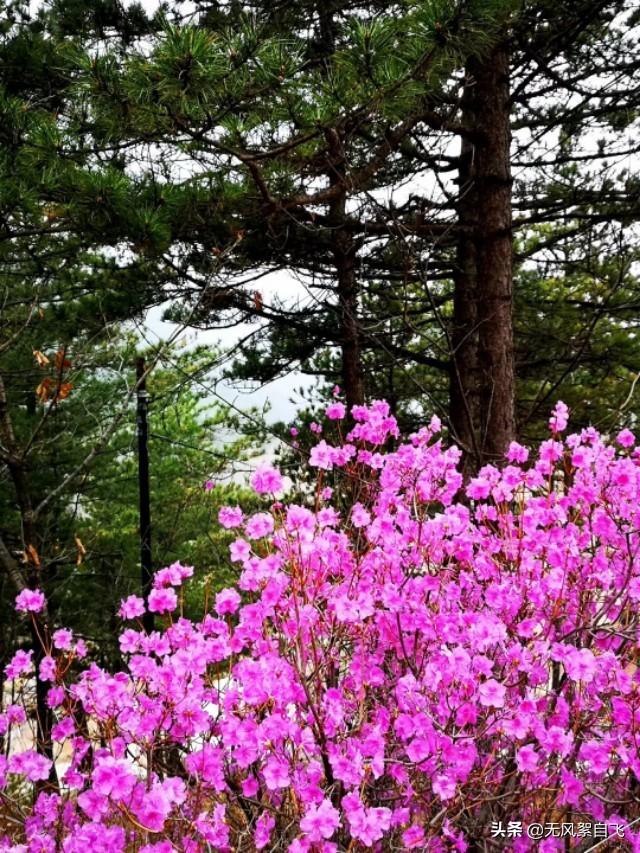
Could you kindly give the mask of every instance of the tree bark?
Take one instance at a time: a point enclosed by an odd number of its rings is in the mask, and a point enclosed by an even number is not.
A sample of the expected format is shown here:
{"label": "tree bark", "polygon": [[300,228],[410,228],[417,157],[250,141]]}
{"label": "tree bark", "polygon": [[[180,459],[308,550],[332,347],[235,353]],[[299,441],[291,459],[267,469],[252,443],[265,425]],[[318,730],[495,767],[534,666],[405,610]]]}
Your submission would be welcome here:
{"label": "tree bark", "polygon": [[473,470],[486,463],[501,461],[509,444],[515,437],[515,384],[513,330],[512,220],[510,156],[509,51],[503,43],[487,58],[468,62],[463,103],[463,122],[473,129],[473,142],[463,141],[461,150],[459,211],[462,224],[471,226],[471,235],[462,228],[458,252],[458,267],[454,287],[453,368],[452,372],[451,417],[453,428],[467,454],[467,469]]}
{"label": "tree bark", "polygon": [[331,156],[331,167],[328,174],[331,186],[341,185],[341,191],[330,205],[328,218],[331,230],[331,245],[337,279],[336,286],[338,301],[338,317],[341,346],[341,361],[343,390],[348,408],[363,404],[365,399],[365,387],[361,348],[361,338],[358,319],[359,310],[358,287],[356,272],[357,246],[352,234],[345,226],[346,214],[346,165],[344,159],[343,147],[336,131],[329,131],[327,134]]}
{"label": "tree bark", "polygon": [[[475,146],[468,138],[462,137],[458,177],[459,186],[458,221],[461,227],[457,246],[454,287],[453,323],[451,337],[450,404],[450,422],[454,439],[464,451],[463,464],[466,472],[480,465],[480,447],[478,439],[478,429],[480,421],[478,360],[478,338],[477,247],[475,237],[478,225],[478,188],[475,179]],[[474,119],[472,97],[472,87],[467,76],[463,97],[463,121],[471,123]]]}
{"label": "tree bark", "polygon": [[345,230],[337,230],[334,239],[334,256],[337,273],[337,287],[340,328],[342,371],[343,390],[348,407],[363,404],[365,399],[364,381],[358,321],[358,287],[355,272],[355,251],[352,237]]}

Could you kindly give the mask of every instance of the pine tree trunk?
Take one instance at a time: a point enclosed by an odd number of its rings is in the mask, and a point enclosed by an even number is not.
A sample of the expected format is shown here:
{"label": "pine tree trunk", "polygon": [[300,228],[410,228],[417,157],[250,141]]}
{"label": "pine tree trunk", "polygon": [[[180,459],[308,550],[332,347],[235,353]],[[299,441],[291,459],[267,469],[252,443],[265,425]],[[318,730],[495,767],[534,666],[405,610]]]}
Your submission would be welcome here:
{"label": "pine tree trunk", "polygon": [[358,316],[359,312],[358,293],[358,284],[356,272],[357,247],[352,235],[344,226],[346,210],[346,178],[344,156],[341,140],[336,132],[332,130],[326,133],[332,158],[332,167],[328,175],[331,186],[341,185],[342,190],[331,203],[329,213],[331,232],[331,248],[337,277],[336,288],[338,303],[338,315],[343,391],[349,410],[352,406],[363,404],[365,399],[365,389]]}
{"label": "pine tree trunk", "polygon": [[337,273],[337,288],[341,346],[342,376],[343,390],[348,407],[363,404],[365,399],[364,382],[358,322],[358,289],[355,271],[355,253],[351,236],[345,230],[338,230],[334,237],[334,256]]}
{"label": "pine tree trunk", "polygon": [[467,453],[467,469],[474,469],[485,463],[501,461],[510,442],[515,436],[515,392],[513,324],[509,85],[509,55],[505,45],[501,45],[487,59],[470,61],[467,67],[466,86],[463,105],[463,122],[471,129],[473,142],[465,140],[462,146],[460,172],[460,223],[471,228],[460,239],[454,294],[454,368],[452,372],[451,422]]}
{"label": "pine tree trunk", "polygon": [[[454,285],[453,327],[451,337],[452,350],[450,378],[450,420],[454,440],[464,451],[463,463],[466,470],[472,469],[480,464],[480,447],[478,437],[480,418],[478,365],[478,337],[477,252],[476,241],[478,200],[475,179],[475,146],[467,139],[463,139],[460,152],[458,218],[461,236],[458,241]],[[468,123],[473,116],[469,107],[471,87],[466,87],[463,99],[463,122]]]}

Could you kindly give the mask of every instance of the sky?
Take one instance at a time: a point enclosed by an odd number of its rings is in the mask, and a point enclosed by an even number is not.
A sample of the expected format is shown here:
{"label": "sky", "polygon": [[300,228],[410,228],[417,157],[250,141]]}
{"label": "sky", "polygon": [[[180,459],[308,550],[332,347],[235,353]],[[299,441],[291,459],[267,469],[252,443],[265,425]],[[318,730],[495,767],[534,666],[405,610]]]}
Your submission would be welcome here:
{"label": "sky", "polygon": [[[305,404],[299,392],[300,387],[311,389],[316,380],[294,369],[290,374],[261,386],[256,383],[231,383],[218,375],[216,390],[221,397],[241,409],[256,408],[265,411],[265,420],[269,423],[293,421],[298,410]],[[177,340],[186,346],[209,345],[213,349],[230,348],[256,328],[245,323],[232,328],[207,331],[188,329],[179,333]],[[155,344],[172,336],[179,328],[175,323],[164,320],[162,316],[167,307],[158,307],[149,311],[139,331],[148,343]],[[285,272],[266,277],[261,282],[261,290],[266,302],[273,295],[289,294],[299,285]]]}

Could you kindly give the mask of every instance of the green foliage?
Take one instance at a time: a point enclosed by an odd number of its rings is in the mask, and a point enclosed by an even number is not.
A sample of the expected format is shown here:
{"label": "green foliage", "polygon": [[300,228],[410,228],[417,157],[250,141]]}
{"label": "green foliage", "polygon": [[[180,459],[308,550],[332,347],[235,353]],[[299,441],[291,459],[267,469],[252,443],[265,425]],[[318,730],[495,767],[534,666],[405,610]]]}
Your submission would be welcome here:
{"label": "green foliage", "polygon": [[[76,630],[94,642],[102,655],[118,655],[112,643],[113,620],[121,597],[140,588],[137,463],[135,425],[135,396],[131,394],[135,357],[140,351],[137,336],[113,325],[95,339],[79,330],[70,340],[71,317],[65,326],[54,323],[50,310],[33,316],[14,345],[0,356],[0,364],[17,444],[22,449],[29,498],[33,506],[56,494],[38,520],[38,572],[51,597],[53,619],[71,620]],[[239,421],[194,386],[193,377],[206,378],[213,354],[206,350],[175,352],[168,348],[147,382],[150,393],[150,451],[154,566],[159,567],[180,558],[197,564],[200,588],[217,589],[231,578],[226,540],[214,518],[221,502],[251,499],[242,492],[243,457],[250,451],[252,440],[242,435]],[[21,551],[21,518],[19,497],[5,474],[0,491],[0,536],[15,554]],[[2,587],[3,610],[16,593],[5,582]],[[77,468],[79,474],[55,494],[62,479]],[[82,463],[97,445],[98,455],[83,467]],[[218,481],[211,492],[204,489],[206,481]]]}

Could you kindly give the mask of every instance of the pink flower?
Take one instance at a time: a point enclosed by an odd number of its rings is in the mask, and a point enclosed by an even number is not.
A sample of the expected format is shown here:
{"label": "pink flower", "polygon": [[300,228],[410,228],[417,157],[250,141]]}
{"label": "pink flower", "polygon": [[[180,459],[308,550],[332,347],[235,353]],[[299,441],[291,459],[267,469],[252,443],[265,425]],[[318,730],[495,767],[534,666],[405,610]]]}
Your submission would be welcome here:
{"label": "pink flower", "polygon": [[263,773],[266,785],[269,790],[275,790],[288,787],[290,784],[289,768],[287,764],[275,758],[271,758],[267,762],[263,769]]}
{"label": "pink flower", "polygon": [[39,613],[44,609],[46,601],[45,597],[41,590],[37,589],[23,589],[17,596],[15,600],[15,606],[17,611],[26,612]]}
{"label": "pink flower", "polygon": [[120,649],[123,654],[135,653],[140,648],[143,635],[138,632],[131,629],[127,629],[122,632],[119,638],[119,643]]}
{"label": "pink flower", "polygon": [[234,507],[224,506],[219,509],[218,518],[220,525],[227,529],[238,527],[242,524],[244,518],[244,514],[240,507]]}
{"label": "pink flower", "polygon": [[76,728],[72,717],[68,716],[63,718],[60,722],[54,725],[52,729],[52,739],[58,741],[63,741],[75,734]]}
{"label": "pink flower", "polygon": [[22,650],[18,650],[14,655],[10,662],[5,668],[5,673],[8,679],[14,679],[28,673],[32,670],[33,664],[32,658],[33,654],[32,650],[26,651]]}
{"label": "pink flower", "polygon": [[422,736],[418,736],[413,738],[406,749],[407,755],[411,762],[419,763],[430,756],[433,751],[431,744],[430,739]]}
{"label": "pink flower", "polygon": [[549,426],[553,433],[558,433],[562,432],[567,428],[569,414],[569,410],[566,404],[561,401],[559,401],[554,408],[553,413],[549,421]]}
{"label": "pink flower", "polygon": [[188,771],[193,774],[198,774],[204,781],[212,786],[216,791],[220,792],[225,790],[226,786],[224,775],[224,754],[221,748],[205,742],[202,749],[187,756],[185,760],[185,765]]}
{"label": "pink flower", "polygon": [[216,804],[213,809],[213,818],[210,813],[204,812],[195,820],[195,825],[199,833],[207,844],[216,850],[224,851],[229,850],[229,828],[225,820],[225,806],[222,804]]}
{"label": "pink flower", "polygon": [[585,683],[590,683],[594,678],[597,671],[597,661],[592,651],[586,648],[572,650],[565,658],[564,662],[567,673],[570,678],[575,681],[581,681]]}
{"label": "pink flower", "polygon": [[193,576],[194,570],[193,566],[186,566],[178,561],[160,570],[155,573],[153,581],[154,587],[180,586],[187,579]]}
{"label": "pink flower", "polygon": [[130,595],[126,599],[121,601],[121,605],[119,610],[119,614],[122,618],[127,620],[137,618],[143,615],[145,611],[144,601],[141,597],[134,595]]}
{"label": "pink flower", "polygon": [[507,460],[511,462],[516,462],[522,464],[526,462],[529,456],[529,450],[518,443],[514,441],[512,441],[509,446],[506,456]]}
{"label": "pink flower", "polygon": [[616,440],[619,445],[625,448],[632,447],[635,443],[635,437],[633,433],[628,429],[624,429],[617,435]]}
{"label": "pink flower", "polygon": [[537,769],[539,757],[532,745],[525,745],[518,750],[516,756],[516,762],[519,772],[532,772]]}
{"label": "pink flower", "polygon": [[391,810],[385,807],[377,808],[365,808],[356,793],[351,793],[342,798],[342,804],[348,819],[352,836],[367,846],[371,846],[382,838],[391,825]]}
{"label": "pink flower", "polygon": [[148,606],[150,611],[156,613],[163,613],[173,611],[177,607],[178,601],[176,591],[172,588],[151,589],[148,598]]}
{"label": "pink flower", "polygon": [[22,724],[28,719],[24,708],[18,705],[11,704],[6,707],[6,715],[9,723],[16,724]]}
{"label": "pink flower", "polygon": [[[60,707],[63,703],[65,699],[65,689],[61,686],[54,686],[48,690],[46,700],[48,707],[54,709]],[[59,724],[56,724],[62,726],[67,718]],[[56,726],[53,727],[55,730]]]}
{"label": "pink flower", "polygon": [[402,835],[403,846],[407,849],[423,848],[425,841],[424,831],[421,826],[414,824],[406,830]]}
{"label": "pink flower", "polygon": [[128,761],[108,756],[99,760],[92,774],[93,788],[96,793],[114,800],[122,800],[130,795],[137,780]]}
{"label": "pink flower", "polygon": [[55,631],[52,637],[54,647],[60,650],[71,650],[73,639],[73,631],[63,628]]}
{"label": "pink flower", "polygon": [[249,544],[246,540],[238,538],[234,542],[230,544],[229,549],[231,560],[234,562],[245,562],[250,556],[251,552],[251,548]]}
{"label": "pink flower", "polygon": [[249,518],[245,525],[245,534],[252,539],[260,539],[272,533],[274,528],[274,521],[272,516],[267,513],[256,513]]}
{"label": "pink flower", "polygon": [[335,402],[328,405],[325,411],[327,418],[331,420],[339,420],[344,418],[346,414],[346,408],[344,404],[337,402]]}
{"label": "pink flower", "polygon": [[287,509],[285,525],[287,530],[292,533],[305,531],[310,533],[315,529],[316,523],[316,517],[310,510],[305,507],[300,506],[296,504],[290,504]]}
{"label": "pink flower", "polygon": [[574,737],[573,732],[564,730],[561,726],[553,725],[538,735],[539,742],[543,749],[549,753],[557,752],[563,757],[567,755],[571,749],[574,741]]}
{"label": "pink flower", "polygon": [[275,494],[283,490],[284,484],[282,476],[278,470],[268,463],[261,464],[250,478],[251,485],[256,493],[261,494]]}
{"label": "pink flower", "polygon": [[351,512],[351,522],[354,527],[359,528],[367,526],[371,521],[371,517],[369,513],[360,502],[353,504]]}
{"label": "pink flower", "polygon": [[265,812],[260,816],[256,822],[254,837],[255,846],[257,850],[262,850],[269,844],[272,831],[275,826],[275,819],[269,812]]}
{"label": "pink flower", "polygon": [[328,445],[323,439],[311,449],[309,463],[312,467],[316,467],[325,470],[331,470],[333,467],[333,448]]}
{"label": "pink flower", "polygon": [[56,675],[56,663],[53,657],[47,655],[42,658],[39,667],[39,676],[42,681],[55,681]]}
{"label": "pink flower", "polygon": [[506,690],[505,686],[494,679],[489,679],[480,685],[479,692],[479,698],[480,704],[489,707],[503,708],[505,702],[505,698]]}
{"label": "pink flower", "polygon": [[485,477],[479,476],[470,480],[466,490],[468,497],[475,500],[482,500],[487,498],[491,492],[491,481]]}
{"label": "pink flower", "polygon": [[174,806],[183,803],[186,796],[184,781],[170,777],[160,782],[154,782],[150,788],[142,793],[138,790],[133,805],[133,810],[141,824],[153,832],[161,832]]}
{"label": "pink flower", "polygon": [[432,783],[433,791],[441,800],[445,801],[454,797],[456,790],[456,783],[454,779],[445,774],[436,774],[433,779]]}
{"label": "pink flower", "polygon": [[47,780],[52,766],[51,760],[33,750],[29,750],[10,756],[8,763],[8,771],[22,775],[33,782]]}
{"label": "pink flower", "polygon": [[580,748],[579,755],[580,760],[589,764],[589,768],[594,774],[603,775],[608,771],[611,757],[611,747],[605,742],[598,740],[591,740],[582,744]]}
{"label": "pink flower", "polygon": [[228,587],[216,594],[216,601],[215,608],[218,615],[232,614],[237,611],[241,601],[241,597],[237,591]]}
{"label": "pink flower", "polygon": [[311,842],[318,842],[324,839],[329,839],[334,833],[340,824],[340,817],[338,812],[329,799],[324,798],[318,806],[312,805],[305,814],[300,823],[300,828],[307,836]]}

